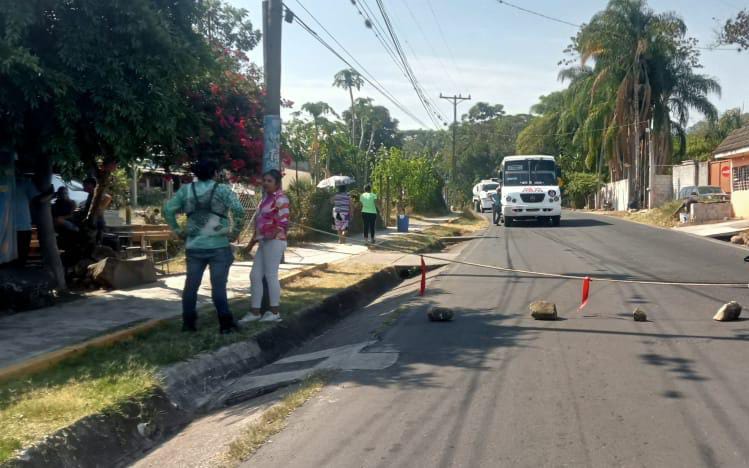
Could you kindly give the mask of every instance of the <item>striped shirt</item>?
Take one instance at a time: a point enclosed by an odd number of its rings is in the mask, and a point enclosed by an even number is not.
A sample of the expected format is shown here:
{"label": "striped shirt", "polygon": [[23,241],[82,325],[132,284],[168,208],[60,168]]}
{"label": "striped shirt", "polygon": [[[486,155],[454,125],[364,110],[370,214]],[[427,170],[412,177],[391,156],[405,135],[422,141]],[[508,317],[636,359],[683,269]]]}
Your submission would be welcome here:
{"label": "striped shirt", "polygon": [[265,195],[258,209],[256,227],[257,239],[276,240],[286,240],[289,221],[289,201],[281,189],[273,193]]}

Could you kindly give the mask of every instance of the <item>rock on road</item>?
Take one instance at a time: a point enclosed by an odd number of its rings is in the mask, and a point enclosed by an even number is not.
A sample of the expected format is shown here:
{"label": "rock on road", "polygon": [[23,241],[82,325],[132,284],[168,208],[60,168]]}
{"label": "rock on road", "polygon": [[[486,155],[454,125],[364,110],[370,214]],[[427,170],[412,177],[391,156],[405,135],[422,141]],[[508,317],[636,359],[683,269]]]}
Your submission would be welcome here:
{"label": "rock on road", "polygon": [[[710,319],[721,304],[734,299],[749,306],[749,292],[746,288],[658,286],[593,282],[588,306],[579,313],[581,281],[541,278],[453,264],[427,283],[427,301],[462,310],[451,323],[429,323],[422,313],[406,314],[384,335],[380,347],[399,351],[398,362],[384,370],[356,370],[339,373],[321,393],[290,417],[288,427],[246,462],[246,467],[443,467],[638,466],[661,467],[710,466],[736,467],[749,465],[749,321],[718,323]],[[736,247],[602,216],[566,212],[561,228],[521,225],[507,229],[492,226],[483,238],[466,245],[461,256],[463,260],[522,269],[598,277],[721,282],[749,282],[749,267]],[[540,299],[555,302],[562,320],[552,322],[534,321],[528,314],[528,303]],[[637,306],[647,312],[649,322],[633,322],[631,313]],[[330,333],[343,335],[347,327],[338,327]]]}

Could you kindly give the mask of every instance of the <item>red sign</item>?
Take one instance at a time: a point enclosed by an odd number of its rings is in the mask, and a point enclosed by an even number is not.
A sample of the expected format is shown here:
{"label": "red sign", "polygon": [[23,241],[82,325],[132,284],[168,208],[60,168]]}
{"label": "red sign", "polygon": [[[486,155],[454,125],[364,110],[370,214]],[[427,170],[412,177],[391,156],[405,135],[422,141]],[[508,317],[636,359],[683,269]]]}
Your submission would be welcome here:
{"label": "red sign", "polygon": [[722,177],[726,178],[730,178],[731,171],[729,166],[723,166],[721,169],[721,173]]}

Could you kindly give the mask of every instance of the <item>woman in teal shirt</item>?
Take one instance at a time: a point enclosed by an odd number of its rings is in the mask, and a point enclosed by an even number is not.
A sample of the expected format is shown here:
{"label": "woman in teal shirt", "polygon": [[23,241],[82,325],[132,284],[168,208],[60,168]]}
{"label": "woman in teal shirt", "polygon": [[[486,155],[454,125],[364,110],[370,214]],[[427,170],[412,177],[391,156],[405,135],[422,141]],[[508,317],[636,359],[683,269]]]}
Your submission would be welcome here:
{"label": "woman in teal shirt", "polygon": [[[198,290],[206,267],[210,266],[211,289],[213,302],[218,314],[220,334],[230,333],[237,328],[228,303],[226,288],[230,268],[234,259],[229,242],[236,240],[244,224],[245,212],[238,199],[229,186],[215,181],[217,166],[214,161],[202,160],[195,163],[194,172],[198,180],[182,186],[172,199],[166,203],[164,211],[165,219],[173,231],[181,238],[185,239],[187,267],[185,286],[183,292],[183,331],[196,331],[197,314],[196,305]],[[185,230],[177,224],[176,213],[186,213],[188,218]]]}
{"label": "woman in teal shirt", "polygon": [[360,196],[360,201],[362,205],[362,214],[364,226],[364,236],[365,242],[375,242],[375,228],[378,210],[377,209],[377,195],[372,192],[371,184],[364,187],[364,191]]}

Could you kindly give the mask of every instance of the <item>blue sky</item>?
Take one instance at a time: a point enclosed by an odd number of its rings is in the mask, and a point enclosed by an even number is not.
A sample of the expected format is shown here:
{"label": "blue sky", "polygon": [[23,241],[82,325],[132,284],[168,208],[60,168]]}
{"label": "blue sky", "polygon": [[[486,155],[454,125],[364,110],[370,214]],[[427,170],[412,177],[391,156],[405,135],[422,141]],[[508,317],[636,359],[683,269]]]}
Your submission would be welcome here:
{"label": "blue sky", "polygon": [[[539,96],[564,87],[557,79],[558,63],[576,28],[520,12],[493,0],[383,0],[416,76],[446,119],[452,120],[452,106],[438,97],[439,93],[471,95],[473,100],[459,106],[459,115],[477,101],[503,104],[509,113],[527,112]],[[371,31],[365,25],[351,0],[285,0],[291,9],[337,48],[335,44],[300,6],[300,1],[390,93],[422,121],[430,123],[413,90]],[[307,101],[326,101],[340,112],[349,105],[348,93],[331,86],[333,74],[346,66],[295,24],[284,23],[283,44],[282,95],[295,102],[295,110]],[[687,23],[690,35],[699,39],[702,46],[709,46],[714,42],[720,22],[733,15],[741,8],[749,6],[746,0],[651,0],[649,4],[655,11],[676,11]],[[702,51],[703,72],[718,79],[723,88],[722,97],[714,96],[713,101],[721,111],[734,107],[749,106],[749,53],[740,54],[730,51]],[[584,22],[606,5],[604,0],[553,1],[543,0],[514,0],[514,4],[574,23]],[[422,126],[403,113],[370,86],[366,85],[358,95],[373,97],[376,103],[387,106],[405,130]],[[234,5],[247,8],[256,27],[261,28],[260,0],[228,0]],[[250,54],[255,61],[262,64],[262,46]],[[371,9],[376,9],[376,0],[365,0]],[[699,114],[694,114],[691,121],[700,119]]]}

